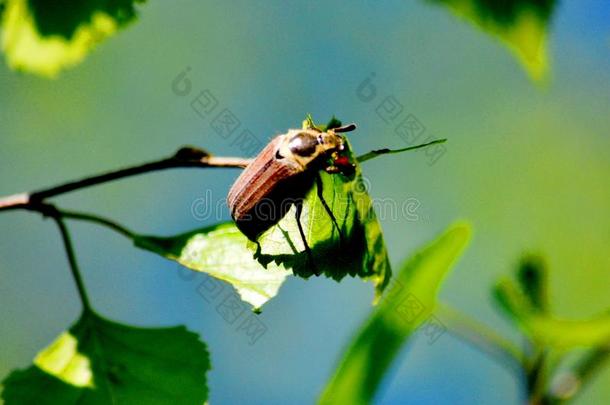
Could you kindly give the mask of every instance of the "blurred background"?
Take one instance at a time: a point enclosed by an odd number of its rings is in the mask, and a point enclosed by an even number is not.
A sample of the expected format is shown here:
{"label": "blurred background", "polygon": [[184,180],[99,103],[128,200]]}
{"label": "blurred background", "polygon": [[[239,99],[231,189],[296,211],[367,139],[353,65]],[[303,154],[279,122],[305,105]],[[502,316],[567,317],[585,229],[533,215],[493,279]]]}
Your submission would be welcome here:
{"label": "blurred background", "polygon": [[[218,155],[241,156],[240,146],[212,131],[211,117],[201,118],[189,105],[200,91],[207,90],[262,142],[300,123],[307,112],[323,122],[333,115],[360,125],[350,140],[360,153],[381,147],[405,147],[405,142],[378,113],[380,102],[391,96],[426,128],[423,137],[448,137],[446,153],[434,162],[423,152],[392,156],[367,163],[364,169],[373,198],[419,201],[414,216],[396,218],[380,213],[391,258],[395,265],[459,217],[472,221],[476,236],[445,284],[440,297],[517,341],[519,335],[495,309],[489,295],[496,278],[511,273],[524,251],[539,252],[548,259],[553,309],[563,317],[586,318],[608,309],[610,285],[610,186],[610,136],[610,4],[602,0],[566,0],[559,3],[550,30],[551,78],[546,86],[534,85],[504,46],[442,9],[423,2],[352,3],[332,2],[241,2],[150,2],[141,8],[139,21],[101,46],[81,65],[52,80],[17,74],[0,63],[0,195],[25,191],[170,154],[182,144],[200,145]],[[209,374],[210,403],[311,403],[321,392],[349,338],[371,310],[372,286],[352,278],[339,284],[327,279],[290,279],[265,307],[260,318],[268,330],[254,345],[196,291],[205,276],[185,277],[174,263],[132,247],[128,241],[100,227],[71,222],[79,259],[94,307],[108,318],[141,326],[185,324],[209,345],[213,368]],[[0,215],[0,376],[31,363],[32,357],[78,318],[80,306],[55,225],[31,213],[10,212]],[[377,403],[481,403],[514,404],[523,396],[511,372],[446,333],[433,344],[417,338],[404,349],[377,397]],[[196,219],[190,210],[193,202],[208,195],[221,202],[238,173],[231,170],[180,170],[156,173],[63,196],[55,201],[63,207],[98,213],[116,219],[140,233],[170,235],[229,219],[226,208],[218,218]],[[610,369],[605,369],[579,399],[582,404],[602,404],[610,397]],[[192,91],[184,97],[172,91],[172,81],[187,68]],[[371,77],[377,95],[369,101],[358,94],[358,86]]]}

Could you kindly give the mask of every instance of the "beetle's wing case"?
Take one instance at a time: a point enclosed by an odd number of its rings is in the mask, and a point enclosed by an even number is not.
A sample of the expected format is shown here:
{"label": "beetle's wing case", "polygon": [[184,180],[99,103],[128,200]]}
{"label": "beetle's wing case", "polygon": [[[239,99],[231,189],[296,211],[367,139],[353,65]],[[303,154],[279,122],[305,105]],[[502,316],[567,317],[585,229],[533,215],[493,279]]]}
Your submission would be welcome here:
{"label": "beetle's wing case", "polygon": [[273,139],[246,168],[237,179],[228,193],[227,201],[232,216],[241,231],[253,240],[261,233],[279,221],[285,212],[280,212],[289,207],[284,207],[283,200],[295,192],[294,188],[301,188],[298,174],[303,173],[303,168],[288,159],[276,159],[276,153],[281,143],[285,141],[286,135],[280,135]]}

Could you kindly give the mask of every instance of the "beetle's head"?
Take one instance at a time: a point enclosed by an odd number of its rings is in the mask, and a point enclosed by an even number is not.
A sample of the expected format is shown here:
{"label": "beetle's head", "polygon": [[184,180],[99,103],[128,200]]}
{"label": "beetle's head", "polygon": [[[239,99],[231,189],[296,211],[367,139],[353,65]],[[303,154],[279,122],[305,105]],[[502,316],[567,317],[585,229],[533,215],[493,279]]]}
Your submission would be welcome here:
{"label": "beetle's head", "polygon": [[334,154],[339,153],[345,149],[345,140],[339,133],[354,130],[356,126],[352,124],[348,126],[332,129],[323,132],[315,128],[299,129],[291,129],[284,135],[276,153],[276,159],[282,159],[287,158],[299,166],[304,170],[310,168],[314,163],[326,160]]}

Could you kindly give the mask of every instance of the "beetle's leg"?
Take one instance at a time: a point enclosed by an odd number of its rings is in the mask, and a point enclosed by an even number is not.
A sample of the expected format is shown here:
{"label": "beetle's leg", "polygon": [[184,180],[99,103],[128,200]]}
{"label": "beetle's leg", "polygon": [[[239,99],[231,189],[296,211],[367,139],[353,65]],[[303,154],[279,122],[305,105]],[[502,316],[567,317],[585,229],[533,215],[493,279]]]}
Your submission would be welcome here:
{"label": "beetle's leg", "polygon": [[343,243],[343,236],[340,228],[335,216],[331,209],[328,205],[324,198],[323,193],[323,185],[322,180],[319,174],[316,174],[316,183],[317,195],[326,211],[333,223],[333,224],[337,230],[339,237],[339,242],[341,246]]}
{"label": "beetle's leg", "polygon": [[300,235],[313,272],[316,276],[320,276],[320,272],[317,268],[314,261],[313,256],[311,249],[308,244],[300,219],[302,212],[303,204],[303,200],[299,199],[295,204],[296,209],[296,213],[295,217]]}

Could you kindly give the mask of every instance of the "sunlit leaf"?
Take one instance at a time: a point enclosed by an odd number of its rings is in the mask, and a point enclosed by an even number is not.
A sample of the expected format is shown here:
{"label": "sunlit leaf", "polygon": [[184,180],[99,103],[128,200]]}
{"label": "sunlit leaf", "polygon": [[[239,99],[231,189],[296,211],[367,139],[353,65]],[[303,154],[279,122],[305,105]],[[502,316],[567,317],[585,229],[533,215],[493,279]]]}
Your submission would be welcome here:
{"label": "sunlit leaf", "polygon": [[610,343],[610,312],[592,319],[582,320],[566,320],[542,313],[532,306],[528,299],[511,280],[506,279],[498,283],[494,291],[496,300],[502,308],[532,340],[543,346],[550,346],[560,348],[568,348],[576,346],[590,346],[605,345]]}
{"label": "sunlit leaf", "polygon": [[236,289],[242,299],[252,305],[255,309],[259,309],[263,304],[276,295],[280,287],[291,272],[271,262],[266,268],[253,258],[253,252],[247,248],[248,240],[237,228],[232,222],[213,226],[172,237],[137,236],[134,240],[135,245],[141,248],[149,250],[175,261],[190,269],[203,272],[211,276],[229,283]]}
{"label": "sunlit leaf", "polygon": [[[299,276],[306,278],[317,272],[339,281],[347,275],[360,277],[373,282],[377,299],[389,281],[391,272],[381,228],[375,214],[373,203],[369,196],[358,165],[356,164],[354,173],[348,176],[341,174],[329,174],[323,171],[318,173],[319,183],[314,183],[305,198],[300,221],[304,231],[306,241],[311,250],[311,256],[307,253],[306,248],[298,228],[296,217],[296,206],[292,207],[281,221],[259,237],[257,242],[250,245],[258,260],[264,264],[273,263],[282,264]],[[330,125],[340,125],[339,120],[333,119]],[[348,145],[348,153],[354,162]]]}
{"label": "sunlit leaf", "polygon": [[438,239],[414,255],[406,262],[377,307],[355,337],[345,353],[335,373],[320,398],[320,404],[361,404],[368,403],[372,400],[381,381],[390,365],[410,336],[434,310],[436,302],[436,295],[441,282],[465,247],[470,237],[470,227],[464,223],[452,227]]}
{"label": "sunlit leaf", "polygon": [[2,48],[6,55],[7,61],[11,68],[50,77],[55,76],[61,70],[80,63],[97,44],[112,35],[120,28],[135,18],[136,13],[134,3],[138,0],[103,0],[74,2],[67,0],[54,1],[36,0],[6,0],[5,7],[2,17]]}
{"label": "sunlit leaf", "polygon": [[501,1],[493,0],[427,0],[435,3],[442,4],[450,8],[453,12],[500,39],[513,53],[522,64],[532,78],[536,80],[543,79],[548,72],[547,34],[550,19],[556,4],[556,0],[505,0]]}
{"label": "sunlit leaf", "polygon": [[87,311],[78,322],[37,355],[32,366],[26,369],[13,371],[3,382],[2,398],[6,404],[163,404],[171,403],[202,405],[208,398],[206,375],[210,367],[209,356],[206,347],[195,334],[182,327],[148,329],[131,327],[106,320]]}

